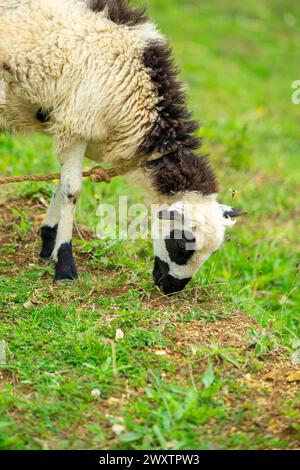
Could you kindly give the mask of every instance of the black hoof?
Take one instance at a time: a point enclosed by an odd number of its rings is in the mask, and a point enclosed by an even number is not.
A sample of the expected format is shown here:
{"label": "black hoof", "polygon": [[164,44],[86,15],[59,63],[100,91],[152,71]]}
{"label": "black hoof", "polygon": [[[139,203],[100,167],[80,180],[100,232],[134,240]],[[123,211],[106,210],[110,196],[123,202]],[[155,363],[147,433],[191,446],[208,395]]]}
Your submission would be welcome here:
{"label": "black hoof", "polygon": [[55,278],[56,281],[72,281],[78,278],[77,269],[73,258],[72,251],[72,246],[71,242],[69,243],[64,243],[59,249],[57,258]]}
{"label": "black hoof", "polygon": [[54,249],[56,240],[58,225],[54,226],[55,227],[44,226],[41,228],[42,248],[40,255],[40,258],[44,260],[48,260],[50,259]]}

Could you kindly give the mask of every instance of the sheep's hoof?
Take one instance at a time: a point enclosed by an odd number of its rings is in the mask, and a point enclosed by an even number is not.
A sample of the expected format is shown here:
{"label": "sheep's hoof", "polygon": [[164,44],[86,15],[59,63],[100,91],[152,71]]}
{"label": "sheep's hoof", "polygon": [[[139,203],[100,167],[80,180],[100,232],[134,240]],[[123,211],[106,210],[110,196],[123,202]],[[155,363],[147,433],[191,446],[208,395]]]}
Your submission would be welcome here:
{"label": "sheep's hoof", "polygon": [[66,285],[70,285],[74,283],[77,280],[75,279],[55,279],[55,282],[58,284]]}
{"label": "sheep's hoof", "polygon": [[74,266],[67,271],[66,269],[60,270],[57,265],[56,268],[55,280],[56,282],[69,283],[70,283],[78,279],[78,276],[77,271],[75,266]]}
{"label": "sheep's hoof", "polygon": [[76,280],[78,277],[77,269],[72,255],[72,246],[71,242],[62,244],[58,251],[57,260],[55,268],[55,280],[61,282],[70,282]]}

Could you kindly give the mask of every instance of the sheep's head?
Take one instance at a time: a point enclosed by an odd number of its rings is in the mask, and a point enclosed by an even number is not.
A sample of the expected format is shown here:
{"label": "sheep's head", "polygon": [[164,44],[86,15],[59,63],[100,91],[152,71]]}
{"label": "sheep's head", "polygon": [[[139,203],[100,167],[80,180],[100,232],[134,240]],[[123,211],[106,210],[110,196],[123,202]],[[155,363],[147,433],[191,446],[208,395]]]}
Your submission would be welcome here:
{"label": "sheep's head", "polygon": [[197,196],[198,202],[187,203],[183,201],[177,202],[165,209],[159,211],[153,225],[155,264],[153,274],[155,282],[165,294],[169,294],[182,291],[199,269],[210,256],[221,247],[224,241],[225,232],[226,228],[231,227],[235,224],[234,218],[244,214],[228,206],[219,204],[216,199],[216,195],[203,197]]}

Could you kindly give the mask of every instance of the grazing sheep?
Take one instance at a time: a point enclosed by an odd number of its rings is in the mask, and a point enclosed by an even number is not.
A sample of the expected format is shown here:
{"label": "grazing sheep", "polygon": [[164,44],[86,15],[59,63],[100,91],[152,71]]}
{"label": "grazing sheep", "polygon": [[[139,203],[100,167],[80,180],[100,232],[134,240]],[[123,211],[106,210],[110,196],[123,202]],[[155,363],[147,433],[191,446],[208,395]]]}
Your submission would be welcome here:
{"label": "grazing sheep", "polygon": [[[195,134],[199,127],[187,111],[184,93],[175,68],[168,43],[142,11],[134,9],[124,0],[0,0],[0,79],[4,85],[4,98],[0,104],[0,129],[12,132],[43,132],[54,139],[61,168],[61,178],[41,231],[43,245],[41,258],[54,258],[56,265],[56,280],[72,280],[78,276],[72,253],[72,234],[74,209],[82,188],[82,166],[84,155],[95,162],[107,162],[126,167],[134,165],[143,175],[145,184],[151,185],[155,195],[153,202],[160,201],[168,208],[160,211],[154,225],[161,223],[164,235],[154,241],[155,260],[154,281],[167,293],[181,291],[208,257],[223,244],[225,227],[235,224],[229,217],[241,215],[238,211],[219,205],[217,198],[218,187],[215,176],[206,158],[196,156],[195,151],[201,144]],[[186,212],[185,207],[196,209]]]}

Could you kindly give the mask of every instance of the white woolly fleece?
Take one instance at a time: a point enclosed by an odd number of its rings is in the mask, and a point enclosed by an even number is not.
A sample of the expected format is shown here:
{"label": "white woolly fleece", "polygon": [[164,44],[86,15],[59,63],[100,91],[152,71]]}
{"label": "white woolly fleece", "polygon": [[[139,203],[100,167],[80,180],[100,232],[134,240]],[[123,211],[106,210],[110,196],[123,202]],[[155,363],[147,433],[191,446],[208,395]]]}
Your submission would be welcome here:
{"label": "white woolly fleece", "polygon": [[[59,153],[78,140],[88,143],[87,156],[94,160],[113,162],[121,159],[128,160],[134,156],[157,117],[156,105],[158,100],[148,72],[142,65],[142,55],[149,41],[164,40],[151,22],[131,27],[118,25],[108,20],[105,11],[96,14],[81,0],[0,0],[0,78],[5,84],[5,102],[0,102],[0,128],[15,132],[35,131],[44,132],[55,139]],[[53,110],[54,120],[43,126],[35,119],[36,113],[40,107]]]}

